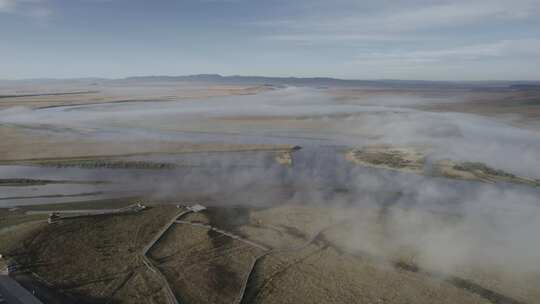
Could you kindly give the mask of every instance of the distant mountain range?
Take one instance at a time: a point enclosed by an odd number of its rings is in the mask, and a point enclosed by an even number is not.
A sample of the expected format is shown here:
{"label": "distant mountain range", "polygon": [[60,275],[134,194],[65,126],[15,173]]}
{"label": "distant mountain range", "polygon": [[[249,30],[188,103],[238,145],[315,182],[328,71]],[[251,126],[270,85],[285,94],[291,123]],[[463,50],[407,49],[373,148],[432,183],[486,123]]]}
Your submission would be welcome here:
{"label": "distant mountain range", "polygon": [[232,84],[284,85],[305,86],[378,86],[401,87],[433,87],[444,86],[475,87],[479,86],[486,87],[498,87],[521,86],[529,88],[534,87],[540,88],[540,81],[439,81],[417,80],[395,80],[391,79],[371,80],[362,80],[342,79],[323,77],[312,77],[308,78],[294,77],[275,77],[253,76],[241,76],[237,75],[229,76],[224,76],[217,74],[197,74],[199,75],[176,76],[148,76],[130,77],[123,79],[127,81],[174,81],[197,82]]}
{"label": "distant mountain range", "polygon": [[256,85],[287,86],[305,86],[316,87],[339,86],[343,87],[364,86],[380,86],[398,88],[402,87],[407,88],[417,87],[430,88],[443,87],[476,88],[480,87],[485,88],[507,88],[523,90],[540,90],[540,81],[439,81],[417,80],[394,80],[390,79],[374,80],[357,80],[322,77],[301,78],[297,77],[275,77],[253,76],[224,76],[217,74],[200,74],[196,75],[176,76],[138,76],[119,79],[95,78],[59,79],[39,79],[17,80],[0,80],[0,84],[13,83],[13,82],[22,83],[56,83],[60,82],[73,83],[81,82],[88,83],[122,83],[145,82],[187,82],[202,83]]}

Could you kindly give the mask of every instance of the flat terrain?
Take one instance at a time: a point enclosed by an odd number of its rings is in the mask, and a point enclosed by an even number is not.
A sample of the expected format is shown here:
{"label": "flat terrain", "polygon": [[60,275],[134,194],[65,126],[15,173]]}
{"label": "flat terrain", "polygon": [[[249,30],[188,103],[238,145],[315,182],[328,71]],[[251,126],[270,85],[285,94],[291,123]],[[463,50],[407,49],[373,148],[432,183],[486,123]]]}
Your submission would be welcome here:
{"label": "flat terrain", "polygon": [[148,140],[144,141],[108,142],[93,140],[85,140],[81,138],[55,136],[48,133],[41,134],[40,132],[31,131],[15,127],[0,126],[0,135],[3,139],[0,145],[0,163],[6,164],[21,163],[39,163],[70,162],[97,159],[105,159],[158,153],[167,154],[207,152],[285,150],[292,149],[292,145],[241,144],[197,143],[184,143]]}
{"label": "flat terrain", "polygon": [[435,88],[399,89],[384,89],[376,88],[333,88],[329,90],[331,95],[335,97],[339,102],[370,105],[385,104],[407,107],[428,111],[439,112],[453,112],[468,113],[491,117],[495,117],[519,126],[539,130],[540,126],[537,123],[540,117],[540,91],[537,87],[529,89],[499,87],[491,88],[455,88],[449,89]]}
{"label": "flat terrain", "polygon": [[134,102],[148,102],[182,100],[201,99],[216,97],[255,94],[272,89],[272,87],[260,85],[225,85],[197,83],[168,82],[159,82],[139,83],[119,82],[107,83],[88,81],[68,82],[57,82],[53,84],[8,84],[0,85],[0,110],[12,107],[47,108],[61,106]]}
{"label": "flat terrain", "polygon": [[[540,109],[538,88],[472,84],[466,85],[451,84],[403,86],[299,86],[132,80],[85,80],[0,84],[0,253],[19,267],[13,277],[47,303],[384,303],[465,303],[521,304],[540,303],[540,256],[538,246],[540,180]],[[110,212],[139,202],[149,207],[98,215],[89,211]],[[199,203],[209,208],[197,213],[188,212],[187,206]],[[60,216],[48,225],[49,212]]]}

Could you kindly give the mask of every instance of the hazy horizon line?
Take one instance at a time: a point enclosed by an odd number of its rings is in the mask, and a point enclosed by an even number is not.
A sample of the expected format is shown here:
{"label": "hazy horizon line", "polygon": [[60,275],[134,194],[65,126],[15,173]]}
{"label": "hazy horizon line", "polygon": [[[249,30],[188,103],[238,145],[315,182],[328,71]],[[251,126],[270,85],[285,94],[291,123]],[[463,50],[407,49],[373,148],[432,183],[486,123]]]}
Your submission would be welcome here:
{"label": "hazy horizon line", "polygon": [[136,75],[121,77],[94,77],[90,76],[82,77],[48,77],[26,78],[0,78],[0,81],[11,81],[15,82],[22,81],[47,81],[92,80],[127,80],[137,78],[187,78],[204,77],[229,78],[239,78],[278,79],[317,80],[351,81],[382,82],[414,82],[451,83],[536,83],[540,84],[540,79],[530,80],[517,79],[493,80],[488,79],[482,80],[459,80],[455,79],[439,80],[415,79],[391,78],[346,78],[326,76],[295,76],[291,75],[287,76],[275,76],[253,75],[229,74],[231,75],[215,73],[202,73],[198,74],[178,74],[174,75],[170,74],[156,74]]}

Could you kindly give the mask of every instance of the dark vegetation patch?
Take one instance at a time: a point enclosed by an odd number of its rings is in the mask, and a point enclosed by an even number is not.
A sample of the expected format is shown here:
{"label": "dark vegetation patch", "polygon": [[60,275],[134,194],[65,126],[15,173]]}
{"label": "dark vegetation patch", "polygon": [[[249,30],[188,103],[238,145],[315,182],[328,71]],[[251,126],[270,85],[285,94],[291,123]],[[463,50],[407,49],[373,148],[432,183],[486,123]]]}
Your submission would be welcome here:
{"label": "dark vegetation patch", "polygon": [[454,169],[469,172],[474,171],[472,172],[477,171],[487,175],[499,177],[509,178],[512,179],[517,177],[513,174],[505,172],[505,171],[492,168],[482,163],[476,162],[464,162],[454,165]]}
{"label": "dark vegetation patch", "polygon": [[400,169],[409,167],[415,163],[405,158],[403,154],[398,152],[391,152],[377,151],[373,152],[361,150],[357,150],[353,152],[355,158],[374,165],[382,165],[394,168]]}
{"label": "dark vegetation patch", "polygon": [[47,93],[27,94],[22,94],[4,95],[0,95],[0,99],[3,98],[15,98],[30,97],[51,96],[73,95],[86,94],[95,94],[100,92],[98,91],[78,91],[76,92],[67,92]]}
{"label": "dark vegetation patch", "polygon": [[23,199],[46,198],[62,198],[77,197],[92,196],[104,194],[104,192],[98,192],[100,191],[96,192],[91,192],[75,194],[58,194],[46,195],[26,196],[6,197],[4,197],[0,198],[0,200],[4,200]]}
{"label": "dark vegetation patch", "polygon": [[45,180],[39,179],[17,178],[12,178],[8,179],[0,179],[0,186],[38,186],[52,184],[104,184],[108,182],[94,181],[79,181],[57,180]]}
{"label": "dark vegetation patch", "polygon": [[173,169],[178,166],[172,163],[158,162],[136,161],[108,160],[69,160],[67,161],[48,161],[36,162],[32,163],[35,164],[46,167],[63,168],[69,168],[73,167],[87,169],[102,169],[100,168],[112,169]]}

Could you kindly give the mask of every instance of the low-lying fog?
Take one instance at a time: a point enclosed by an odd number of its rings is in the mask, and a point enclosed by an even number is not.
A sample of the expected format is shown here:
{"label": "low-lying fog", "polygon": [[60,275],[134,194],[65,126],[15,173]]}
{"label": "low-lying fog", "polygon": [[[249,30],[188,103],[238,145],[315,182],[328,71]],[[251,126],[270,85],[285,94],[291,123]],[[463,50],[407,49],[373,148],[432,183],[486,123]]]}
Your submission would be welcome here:
{"label": "low-lying fog", "polygon": [[[61,107],[34,110],[17,108],[0,111],[0,124],[38,127],[43,132],[50,132],[56,136],[80,136],[107,141],[134,142],[152,139],[199,142],[295,144],[305,148],[294,153],[294,167],[288,168],[277,164],[265,153],[254,155],[211,154],[180,156],[198,165],[163,171],[143,170],[71,169],[69,177],[81,175],[92,180],[107,180],[120,184],[122,192],[135,189],[151,192],[155,197],[166,198],[182,196],[210,197],[213,204],[243,204],[260,206],[290,202],[315,205],[356,207],[369,206],[378,208],[399,207],[387,212],[387,222],[397,244],[406,243],[422,250],[420,264],[462,265],[471,262],[499,266],[505,271],[519,274],[540,271],[540,199],[540,190],[532,187],[502,183],[495,184],[450,180],[355,166],[345,161],[344,152],[348,147],[376,144],[428,146],[432,148],[429,159],[449,159],[482,162],[492,167],[526,177],[540,178],[540,134],[511,126],[503,122],[468,114],[422,112],[407,106],[435,101],[427,99],[394,96],[372,100],[338,100],[324,90],[292,87],[256,95],[216,98],[188,101],[145,103],[124,103]],[[427,213],[420,217],[413,210],[417,208],[460,215],[460,219],[449,225],[442,225]],[[42,178],[62,175],[62,169],[49,169],[32,168],[29,178]],[[362,249],[378,251],[372,248],[363,248],[362,231],[351,231],[351,242]],[[14,168],[0,167],[0,178],[20,176]],[[0,199],[0,206],[21,202]],[[102,186],[87,186],[93,190]],[[418,229],[420,223],[427,229]]]}
{"label": "low-lying fog", "polygon": [[406,106],[437,102],[432,98],[413,98],[408,96],[397,102],[399,96],[389,95],[387,103],[382,97],[348,102],[338,101],[323,90],[304,88],[288,88],[257,95],[228,97],[189,101],[148,103],[142,102],[63,107],[35,110],[16,108],[0,111],[0,123],[38,126],[45,130],[47,126],[54,127],[56,131],[66,131],[62,136],[68,135],[70,130],[76,136],[94,137],[113,140],[136,140],[153,139],[245,143],[291,143],[303,145],[359,145],[377,143],[387,143],[395,145],[410,144],[428,144],[437,150],[432,157],[485,162],[491,166],[530,177],[540,177],[540,134],[475,115],[455,113],[436,113],[414,110]]}

